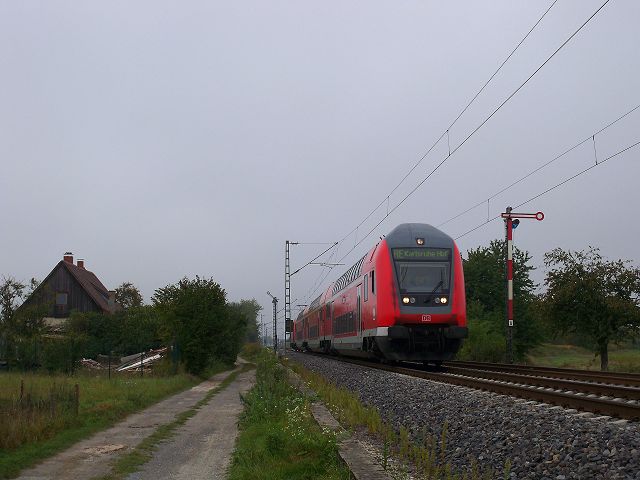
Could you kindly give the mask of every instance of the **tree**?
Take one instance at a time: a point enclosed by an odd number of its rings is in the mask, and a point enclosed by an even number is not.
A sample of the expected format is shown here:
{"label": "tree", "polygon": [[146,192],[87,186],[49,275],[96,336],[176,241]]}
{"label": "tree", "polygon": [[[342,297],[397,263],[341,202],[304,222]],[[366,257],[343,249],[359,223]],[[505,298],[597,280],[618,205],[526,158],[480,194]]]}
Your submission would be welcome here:
{"label": "tree", "polygon": [[[29,281],[28,285],[19,281],[12,277],[4,277],[0,287],[0,358],[15,361],[24,367],[32,367],[38,365],[38,345],[40,337],[44,329],[44,319],[49,309],[49,292],[45,289],[38,289],[39,283],[34,277]],[[20,300],[28,298],[36,295],[39,300],[28,305],[24,302],[18,306]]]}
{"label": "tree", "polygon": [[[505,240],[493,240],[488,247],[478,247],[467,252],[467,259],[463,259],[466,293],[469,315],[470,338],[466,343],[481,341],[491,335],[491,343],[496,344],[495,335],[500,335],[504,343],[506,326],[505,321],[506,310],[505,299]],[[513,345],[516,358],[522,359],[528,351],[541,341],[541,332],[534,310],[536,304],[535,285],[529,274],[535,269],[530,263],[532,258],[529,253],[515,247],[513,254],[514,282],[514,304],[515,320]],[[463,352],[478,351],[483,349],[473,349],[469,344]],[[482,332],[482,338],[474,338],[475,331]],[[482,327],[475,326],[473,322],[482,322]],[[476,358],[480,360],[489,360],[484,358]]]}
{"label": "tree", "polygon": [[626,338],[637,337],[640,326],[640,269],[630,266],[630,262],[621,260],[611,261],[603,259],[598,248],[590,247],[585,251],[570,252],[557,248],[545,254],[545,265],[549,268],[545,280],[548,289],[545,295],[545,305],[549,318],[559,333],[579,333],[589,338],[594,350],[601,356],[601,370],[608,371],[608,347],[611,342],[618,342]]}
{"label": "tree", "polygon": [[245,338],[245,324],[234,324],[236,319],[227,307],[226,300],[226,292],[212,279],[205,279],[197,276],[192,280],[185,277],[176,284],[157,289],[152,298],[154,304],[160,313],[165,339],[173,343],[174,347],[178,348],[189,372],[197,374],[202,373],[212,361],[219,360],[226,362],[234,361],[240,347],[238,338]]}
{"label": "tree", "polygon": [[238,302],[231,302],[229,305],[230,308],[237,309],[239,314],[245,318],[246,324],[246,342],[257,342],[259,339],[259,332],[257,322],[257,316],[262,307],[255,299],[247,300],[243,299]]}
{"label": "tree", "polygon": [[9,277],[3,277],[2,283],[0,283],[0,358],[8,358],[14,338],[16,334],[15,313],[18,301],[23,297],[26,286],[9,275]]}
{"label": "tree", "polygon": [[143,302],[143,298],[139,290],[131,282],[126,282],[121,285],[115,289],[115,297],[116,303],[120,304],[125,310],[130,308],[142,306]]}
{"label": "tree", "polygon": [[3,277],[3,281],[0,285],[0,319],[4,325],[10,322],[17,307],[17,302],[22,298],[23,298],[26,285],[9,276],[10,277]]}

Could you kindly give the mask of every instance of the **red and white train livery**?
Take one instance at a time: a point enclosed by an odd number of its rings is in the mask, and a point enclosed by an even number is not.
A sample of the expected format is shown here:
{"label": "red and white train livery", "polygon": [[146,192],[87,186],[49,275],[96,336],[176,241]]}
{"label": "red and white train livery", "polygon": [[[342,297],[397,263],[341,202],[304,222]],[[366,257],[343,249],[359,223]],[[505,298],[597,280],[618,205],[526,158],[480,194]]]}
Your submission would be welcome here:
{"label": "red and white train livery", "polygon": [[365,255],[302,312],[293,323],[290,347],[297,349],[387,359],[438,363],[452,358],[461,346],[462,339],[467,337],[465,291],[461,257],[457,246],[452,238],[430,225],[412,223],[399,225]]}

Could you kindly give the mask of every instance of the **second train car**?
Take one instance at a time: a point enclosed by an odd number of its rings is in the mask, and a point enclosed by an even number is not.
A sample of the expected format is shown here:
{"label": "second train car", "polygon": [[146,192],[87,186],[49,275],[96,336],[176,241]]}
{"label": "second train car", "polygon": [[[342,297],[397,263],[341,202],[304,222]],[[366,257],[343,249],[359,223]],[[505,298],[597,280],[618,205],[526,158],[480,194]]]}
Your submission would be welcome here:
{"label": "second train car", "polygon": [[291,347],[295,349],[385,359],[395,361],[413,361],[438,364],[454,357],[467,335],[465,291],[461,256],[454,240],[443,232],[428,224],[408,223],[396,227],[354,265],[298,315],[291,332]]}

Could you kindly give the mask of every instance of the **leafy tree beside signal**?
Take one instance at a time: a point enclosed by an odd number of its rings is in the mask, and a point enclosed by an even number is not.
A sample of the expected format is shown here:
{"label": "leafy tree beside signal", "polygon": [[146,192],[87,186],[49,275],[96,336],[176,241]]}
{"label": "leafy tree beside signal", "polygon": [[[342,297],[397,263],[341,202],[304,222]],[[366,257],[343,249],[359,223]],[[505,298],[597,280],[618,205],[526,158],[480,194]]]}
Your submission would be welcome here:
{"label": "leafy tree beside signal", "polygon": [[557,248],[545,255],[545,264],[549,269],[545,281],[548,289],[545,295],[545,303],[549,318],[559,333],[577,333],[586,337],[591,341],[594,351],[601,356],[601,370],[608,371],[608,347],[610,343],[637,336],[640,328],[640,269],[629,266],[630,262],[621,260],[611,261],[603,259],[597,248],[591,247],[585,251],[570,252]]}
{"label": "leafy tree beside signal", "polygon": [[[471,249],[467,252],[467,259],[463,259],[466,294],[469,316],[470,339],[466,340],[461,354],[475,360],[496,361],[505,351],[506,305],[505,298],[505,263],[506,257],[504,240],[493,240],[488,246]],[[541,341],[541,333],[536,314],[537,300],[535,293],[536,285],[530,276],[534,268],[531,264],[531,255],[515,247],[513,255],[514,279],[514,306],[515,316],[514,339],[514,351],[516,358],[522,359],[529,350]],[[496,348],[502,348],[501,352],[497,352]]]}

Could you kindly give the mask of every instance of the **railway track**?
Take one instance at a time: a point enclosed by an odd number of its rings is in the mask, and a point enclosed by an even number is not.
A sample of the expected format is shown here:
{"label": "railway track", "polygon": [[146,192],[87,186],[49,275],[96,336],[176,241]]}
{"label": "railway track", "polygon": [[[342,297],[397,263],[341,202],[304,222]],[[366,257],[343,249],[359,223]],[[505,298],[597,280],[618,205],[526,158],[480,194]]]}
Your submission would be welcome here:
{"label": "railway track", "polygon": [[508,372],[516,372],[527,375],[587,381],[600,383],[640,387],[640,374],[610,372],[592,371],[573,369],[549,367],[540,367],[525,365],[476,362],[462,361],[450,361],[443,364],[448,368],[455,367],[459,367],[475,369]]}
{"label": "railway track", "polygon": [[429,371],[422,367],[400,366],[374,363],[357,359],[340,357],[339,360],[360,365],[415,377],[488,391],[601,415],[636,421],[640,419],[640,389],[633,375],[605,374],[599,372],[571,371],[564,372],[560,369],[545,369],[541,367],[520,367],[515,365],[485,364],[470,362],[447,362],[444,371]]}

